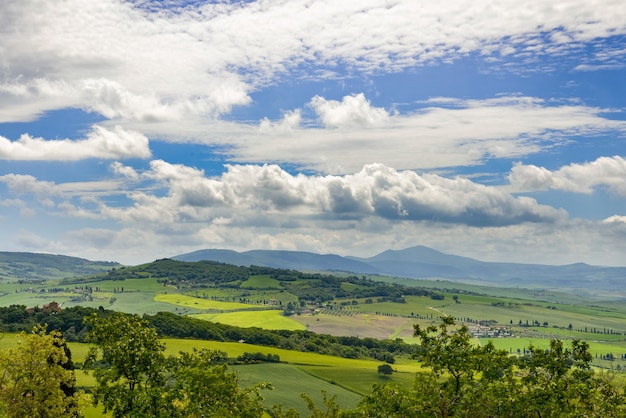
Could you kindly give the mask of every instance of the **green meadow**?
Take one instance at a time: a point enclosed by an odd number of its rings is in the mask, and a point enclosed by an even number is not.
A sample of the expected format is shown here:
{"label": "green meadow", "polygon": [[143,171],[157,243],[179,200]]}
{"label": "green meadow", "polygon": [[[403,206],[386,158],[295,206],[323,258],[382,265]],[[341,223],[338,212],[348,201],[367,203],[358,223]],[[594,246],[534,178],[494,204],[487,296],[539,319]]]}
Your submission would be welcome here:
{"label": "green meadow", "polygon": [[[246,352],[260,352],[264,354],[274,354],[279,356],[281,361],[299,365],[311,365],[332,367],[353,368],[372,368],[374,371],[381,362],[367,359],[351,359],[308,352],[280,349],[280,348],[252,345],[247,343],[206,341],[200,340],[174,339],[162,339],[167,348],[166,353],[175,354],[181,351],[204,348],[221,351],[229,354],[230,357],[236,357],[241,355]],[[409,369],[409,364],[403,367]]]}
{"label": "green meadow", "polygon": [[240,311],[217,314],[211,313],[195,314],[189,315],[192,317],[214,322],[243,327],[255,327],[272,330],[278,330],[282,329],[289,330],[303,330],[307,327],[298,321],[282,315],[282,310],[258,310],[252,311],[248,310],[246,311]]}
{"label": "green meadow", "polygon": [[169,293],[167,294],[159,294],[154,297],[154,301],[167,303],[178,306],[185,307],[190,307],[201,310],[224,311],[228,311],[252,309],[258,309],[258,306],[234,302],[225,302],[201,298],[180,294]]}
{"label": "green meadow", "polygon": [[[318,354],[233,342],[220,342],[185,339],[163,339],[167,355],[175,355],[182,351],[204,348],[228,353],[229,357],[234,358],[245,353],[259,352],[265,354],[274,354],[280,357],[281,363],[269,363],[232,366],[238,374],[243,387],[262,382],[270,382],[275,389],[262,392],[267,405],[281,404],[287,408],[294,408],[304,415],[307,411],[306,405],[299,395],[303,392],[309,394],[319,406],[322,402],[322,390],[331,396],[336,396],[338,404],[345,408],[354,407],[362,395],[369,393],[372,383],[381,383],[392,381],[411,386],[414,379],[414,374],[421,369],[416,361],[406,358],[400,358],[393,366],[395,373],[390,377],[382,377],[377,374],[378,361],[362,359],[350,359]],[[481,345],[491,340],[499,349],[511,350],[515,355],[516,345],[527,349],[531,345],[544,349],[549,347],[549,338],[497,338],[480,340]],[[90,345],[82,343],[69,343],[74,362],[81,364]],[[612,344],[591,341],[590,346],[592,353],[597,350],[616,350],[624,347],[623,343]],[[77,385],[89,389],[94,383],[93,377],[81,371],[77,371]],[[16,345],[16,334],[2,334],[0,338],[0,349],[5,349]],[[104,416],[98,408],[88,407],[86,411],[86,417]],[[611,366],[606,362],[605,368],[615,368],[621,361],[614,361]]]}
{"label": "green meadow", "polygon": [[242,282],[240,286],[241,288],[264,289],[282,289],[279,281],[273,278],[268,275],[254,275],[256,276],[251,276],[246,280]]}
{"label": "green meadow", "polygon": [[[304,415],[307,411],[306,405],[299,394],[306,393],[314,399],[317,405],[322,406],[322,389],[330,396],[336,395],[338,404],[346,408],[354,407],[362,396],[370,391],[372,383],[385,380],[378,376],[377,368],[382,362],[360,359],[349,359],[333,356],[239,343],[186,340],[176,339],[164,339],[168,354],[174,355],[181,351],[204,348],[226,352],[232,359],[248,352],[260,352],[264,354],[274,354],[280,357],[281,363],[269,363],[232,366],[238,374],[242,386],[248,386],[261,382],[271,382],[275,390],[262,392],[267,405],[281,404],[287,408],[294,408]],[[402,373],[397,373],[387,380],[411,384],[413,373],[420,368],[416,361],[397,366]]]}
{"label": "green meadow", "polygon": [[[302,416],[306,416],[307,409],[304,400],[300,397],[300,393],[307,393],[319,406],[323,405],[322,391],[326,392],[328,396],[336,396],[337,402],[343,409],[354,408],[360,399],[362,394],[354,392],[339,385],[334,382],[323,380],[307,372],[306,368],[284,364],[254,364],[248,365],[235,366],[234,370],[239,374],[241,385],[248,386],[264,381],[272,383],[274,390],[262,391],[266,406],[280,404],[287,409],[292,408],[298,410]],[[370,379],[375,378],[377,369],[371,369],[370,374]]]}
{"label": "green meadow", "polygon": [[239,286],[232,288],[222,288],[218,287],[212,288],[207,288],[200,290],[188,291],[183,294],[204,299],[209,299],[221,301],[226,301],[237,302],[244,299],[249,303],[260,305],[267,305],[271,303],[279,305],[283,304],[285,305],[290,302],[298,302],[298,297],[286,291],[277,289],[273,287],[265,289],[244,287]]}

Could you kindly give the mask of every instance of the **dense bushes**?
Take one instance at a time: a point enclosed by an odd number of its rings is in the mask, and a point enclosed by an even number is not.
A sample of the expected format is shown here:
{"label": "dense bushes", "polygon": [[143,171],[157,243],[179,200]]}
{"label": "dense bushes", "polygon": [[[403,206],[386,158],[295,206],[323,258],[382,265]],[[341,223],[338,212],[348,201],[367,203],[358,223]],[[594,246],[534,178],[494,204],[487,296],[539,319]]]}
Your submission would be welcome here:
{"label": "dense bushes", "polygon": [[252,353],[245,352],[241,355],[237,357],[236,362],[246,364],[254,364],[266,362],[279,363],[281,358],[276,354],[269,354],[271,353],[266,354],[258,352]]}

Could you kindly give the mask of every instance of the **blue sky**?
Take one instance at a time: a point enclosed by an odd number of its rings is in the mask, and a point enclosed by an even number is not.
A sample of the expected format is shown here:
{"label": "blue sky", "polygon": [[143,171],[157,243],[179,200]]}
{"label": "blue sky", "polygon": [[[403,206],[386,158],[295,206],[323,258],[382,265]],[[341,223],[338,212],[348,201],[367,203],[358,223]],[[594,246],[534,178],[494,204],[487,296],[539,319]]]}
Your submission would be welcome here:
{"label": "blue sky", "polygon": [[626,240],[626,20],[621,1],[454,1],[365,0],[359,1],[271,0],[246,2],[70,0],[58,3],[41,0],[9,0],[0,3],[0,246],[1,250],[55,253],[134,264],[205,248],[297,250],[362,256],[419,245],[483,260],[557,264],[580,262],[601,265],[625,265],[623,247]]}

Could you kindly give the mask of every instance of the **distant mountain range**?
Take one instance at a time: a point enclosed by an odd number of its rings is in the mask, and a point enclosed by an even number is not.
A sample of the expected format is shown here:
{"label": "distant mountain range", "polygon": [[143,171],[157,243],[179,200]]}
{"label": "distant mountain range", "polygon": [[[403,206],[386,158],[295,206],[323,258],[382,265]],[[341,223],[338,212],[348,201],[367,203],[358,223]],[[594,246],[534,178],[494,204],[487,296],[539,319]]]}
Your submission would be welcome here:
{"label": "distant mountain range", "polygon": [[[474,284],[503,287],[519,287],[533,289],[556,289],[566,292],[589,295],[608,295],[626,298],[626,267],[611,267],[593,266],[581,263],[561,266],[516,263],[484,262],[470,258],[446,254],[421,245],[403,250],[388,250],[369,258],[343,257],[339,255],[292,251],[258,250],[242,252],[220,249],[207,249],[170,257],[182,261],[196,261],[207,260],[242,266],[254,265],[303,271],[327,271],[346,272],[359,275],[381,275],[415,279],[439,279]],[[69,256],[33,253],[0,252],[0,279],[40,280],[91,275],[121,266],[117,263],[94,261]]]}
{"label": "distant mountain range", "polygon": [[338,255],[291,251],[255,250],[243,252],[219,249],[206,249],[176,256],[171,258],[182,261],[195,261],[208,260],[243,266],[254,265],[305,271],[340,271],[358,274],[374,274],[417,279],[435,278],[477,284],[506,287],[519,287],[553,289],[559,289],[564,291],[583,290],[587,293],[605,293],[609,292],[622,293],[626,282],[626,267],[609,267],[593,266],[581,263],[561,266],[480,261],[470,258],[447,254],[424,246],[418,246],[401,250],[388,250],[370,258],[344,257]]}

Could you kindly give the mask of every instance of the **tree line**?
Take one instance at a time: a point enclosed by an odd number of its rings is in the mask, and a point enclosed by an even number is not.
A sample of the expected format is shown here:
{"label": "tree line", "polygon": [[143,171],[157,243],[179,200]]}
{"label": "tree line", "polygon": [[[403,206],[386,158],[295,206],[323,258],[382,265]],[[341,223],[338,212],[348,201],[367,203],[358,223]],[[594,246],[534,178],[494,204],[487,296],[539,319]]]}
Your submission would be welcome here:
{"label": "tree line", "polygon": [[[244,341],[250,344],[331,355],[348,358],[370,358],[393,364],[397,355],[413,355],[417,350],[416,346],[405,343],[401,339],[387,340],[318,334],[303,330],[267,330],[259,328],[246,328],[212,322],[166,312],[160,312],[153,315],[143,315],[143,319],[153,326],[160,338],[191,338],[205,340],[233,342]],[[12,305],[8,307],[0,307],[0,330],[7,332],[28,331],[38,324],[45,324],[48,331],[59,330],[67,341],[85,342],[91,325],[84,322],[84,318],[96,314],[106,318],[115,312],[102,308],[72,307],[53,313],[39,309],[27,310],[24,305]]]}

